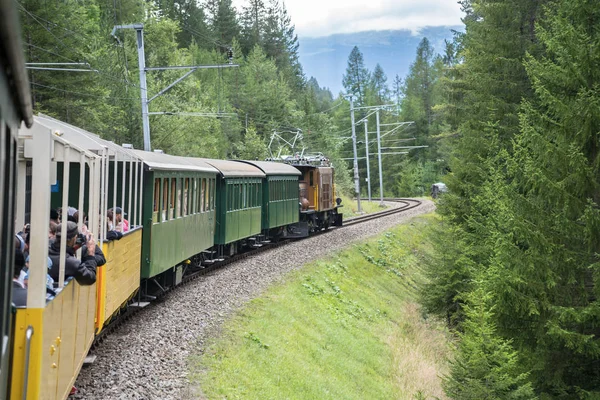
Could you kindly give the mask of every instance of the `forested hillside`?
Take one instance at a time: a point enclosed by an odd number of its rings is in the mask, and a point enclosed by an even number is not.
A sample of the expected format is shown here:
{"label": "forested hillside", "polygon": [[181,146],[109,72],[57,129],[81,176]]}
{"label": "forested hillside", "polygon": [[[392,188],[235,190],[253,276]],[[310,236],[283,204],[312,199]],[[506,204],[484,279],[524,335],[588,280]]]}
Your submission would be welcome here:
{"label": "forested hillside", "polygon": [[430,265],[431,282],[422,293],[428,310],[445,318],[459,336],[457,352],[445,384],[448,395],[457,399],[599,398],[600,394],[600,313],[599,294],[600,214],[599,159],[600,99],[600,5],[594,0],[464,0],[466,32],[458,35],[444,58],[452,58],[442,77],[441,96],[432,108],[441,126],[439,147],[448,163],[447,181],[451,192],[438,204],[445,221],[438,239],[438,256]]}
{"label": "forested hillside", "polygon": [[[50,2],[35,0],[24,0],[19,3],[23,26],[26,56],[30,63],[72,63],[68,65],[40,65],[36,67],[71,70],[30,70],[35,112],[45,113],[98,134],[117,143],[132,143],[136,149],[142,147],[140,92],[135,30],[129,29],[117,30],[115,37],[110,36],[114,25],[143,23],[147,67],[228,64],[228,49],[233,50],[233,61],[239,68],[200,69],[150,103],[150,112],[167,112],[171,115],[150,115],[150,127],[153,149],[161,149],[170,154],[224,158],[263,158],[268,156],[267,145],[273,132],[283,132],[283,137],[301,128],[307,150],[324,152],[338,167],[338,188],[349,193],[351,186],[349,174],[351,151],[349,101],[342,97],[336,98],[314,78],[305,76],[298,58],[299,43],[292,21],[283,4],[277,0],[250,0],[240,12],[233,7],[231,0],[209,0],[200,3],[188,0],[165,1],[117,0],[110,2],[95,0]],[[356,82],[360,105],[373,105],[393,102],[401,96],[402,84],[397,76],[393,91],[381,67],[372,72],[365,68],[358,48],[349,59],[349,69],[360,63],[361,75],[341,77],[349,91]],[[152,97],[184,74],[186,69],[147,72],[148,98]],[[397,195],[401,155],[385,155],[384,160],[385,191]],[[382,123],[399,121],[398,110],[382,114]],[[377,161],[372,157],[372,188],[378,188]],[[362,181],[366,175],[366,161],[360,160]],[[375,131],[375,116],[370,116],[369,131]],[[364,157],[364,141],[359,144],[360,157]],[[370,153],[376,149],[372,134]],[[413,137],[414,129],[403,136]],[[422,184],[417,192],[425,193]],[[358,137],[364,133],[358,126]]]}

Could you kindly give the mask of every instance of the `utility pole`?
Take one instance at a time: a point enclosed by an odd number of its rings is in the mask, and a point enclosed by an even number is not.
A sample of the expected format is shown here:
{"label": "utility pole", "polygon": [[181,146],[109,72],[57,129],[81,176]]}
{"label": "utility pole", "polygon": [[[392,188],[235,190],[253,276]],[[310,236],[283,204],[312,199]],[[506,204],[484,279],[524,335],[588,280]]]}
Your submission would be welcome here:
{"label": "utility pole", "polygon": [[370,169],[369,148],[368,127],[368,120],[365,118],[364,122],[365,134],[366,157],[367,177],[368,199],[370,203],[372,199],[371,196],[371,188]]}
{"label": "utility pole", "polygon": [[143,35],[143,24],[137,24],[133,26],[136,31],[138,58],[140,84],[142,113],[143,133],[144,151],[151,151],[150,128],[149,122],[147,88],[144,42]]}
{"label": "utility pole", "polygon": [[355,194],[357,201],[358,209],[359,214],[362,212],[360,198],[360,187],[357,154],[357,143],[355,126],[355,122],[354,107],[353,103],[354,95],[348,95],[350,102],[351,119],[352,131],[353,151],[353,155],[354,159],[353,162],[354,172]]}
{"label": "utility pole", "polygon": [[381,152],[381,148],[380,125],[380,111],[378,108],[376,111],[376,124],[377,136],[378,158],[379,175],[380,197],[380,205],[383,206],[383,182],[382,169]]}
{"label": "utility pole", "polygon": [[[111,34],[120,44],[120,41],[116,35],[116,31],[120,29],[134,29],[136,33],[140,82],[141,100],[143,131],[144,151],[151,151],[150,126],[149,119],[149,115],[173,115],[177,113],[161,112],[149,113],[149,103],[172,88],[174,86],[186,78],[198,69],[211,68],[217,68],[238,67],[239,65],[232,63],[233,53],[230,48],[228,52],[229,64],[217,65],[174,66],[147,68],[145,64],[145,56],[143,30],[143,24],[134,24],[130,25],[118,25],[114,26]],[[171,70],[174,69],[189,69],[186,73],[148,100],[146,75],[147,71],[162,70]]]}

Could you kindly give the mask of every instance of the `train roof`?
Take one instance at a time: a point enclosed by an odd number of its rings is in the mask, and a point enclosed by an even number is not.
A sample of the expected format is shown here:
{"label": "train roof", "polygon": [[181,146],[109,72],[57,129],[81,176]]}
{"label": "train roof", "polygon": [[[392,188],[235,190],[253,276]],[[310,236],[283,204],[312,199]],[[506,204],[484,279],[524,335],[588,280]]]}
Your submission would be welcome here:
{"label": "train roof", "polygon": [[10,71],[10,76],[5,76],[8,80],[9,91],[14,96],[14,100],[18,107],[19,118],[24,121],[27,127],[31,127],[33,123],[33,118],[32,103],[29,82],[24,60],[19,17],[13,0],[0,0],[0,63],[2,72]]}
{"label": "train roof", "polygon": [[207,159],[201,159],[219,170],[219,171],[225,178],[246,177],[258,177],[263,178],[267,175],[260,169],[253,165],[241,162],[227,160]]}
{"label": "train roof", "polygon": [[175,171],[179,170],[188,171],[194,171],[218,173],[218,169],[201,159],[189,157],[176,156],[162,153],[152,152],[148,152],[141,150],[130,150],[134,153],[144,162],[150,170],[164,170]]}
{"label": "train roof", "polygon": [[109,158],[113,158],[117,157],[119,161],[139,161],[139,157],[130,150],[111,142],[101,138],[97,135],[80,128],[64,122],[42,114],[34,115],[34,123],[42,124],[48,128],[52,129],[55,135],[78,147],[86,150],[98,155],[102,156],[104,150]]}
{"label": "train roof", "polygon": [[278,175],[292,175],[299,176],[303,174],[296,168],[290,165],[282,163],[275,162],[261,161],[237,160],[236,161],[253,165],[258,168],[262,170],[267,176]]}

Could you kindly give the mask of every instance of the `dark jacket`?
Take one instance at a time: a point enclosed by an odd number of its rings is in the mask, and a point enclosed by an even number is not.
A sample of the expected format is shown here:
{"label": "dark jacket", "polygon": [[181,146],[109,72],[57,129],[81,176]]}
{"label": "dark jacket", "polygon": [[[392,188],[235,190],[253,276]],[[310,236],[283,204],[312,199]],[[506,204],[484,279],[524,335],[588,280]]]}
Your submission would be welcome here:
{"label": "dark jacket", "polygon": [[15,307],[26,307],[27,303],[27,289],[22,287],[19,283],[13,281],[12,294],[12,303],[13,303]]}
{"label": "dark jacket", "polygon": [[[97,268],[106,264],[106,260],[102,250],[99,245],[96,245],[95,250],[95,254],[94,256],[96,263]],[[87,255],[87,246],[83,245],[81,254],[83,256]]]}
{"label": "dark jacket", "polygon": [[[74,277],[80,285],[90,285],[96,282],[96,267],[97,265],[95,256],[88,256],[87,251],[82,253],[82,261],[76,258],[74,250],[72,248],[66,247],[65,274],[65,279],[69,277]],[[53,240],[49,247],[49,256],[53,264],[49,275],[57,282],[59,278],[60,260],[60,242]]]}

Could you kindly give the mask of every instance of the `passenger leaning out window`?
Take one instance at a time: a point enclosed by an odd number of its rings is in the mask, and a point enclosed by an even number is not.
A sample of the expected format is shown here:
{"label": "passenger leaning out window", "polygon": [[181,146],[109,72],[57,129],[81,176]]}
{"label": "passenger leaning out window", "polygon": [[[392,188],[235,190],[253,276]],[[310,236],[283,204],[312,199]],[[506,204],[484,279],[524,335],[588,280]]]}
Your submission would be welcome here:
{"label": "passenger leaning out window", "polygon": [[[96,269],[97,265],[96,258],[96,242],[92,234],[87,231],[85,235],[79,231],[76,223],[68,220],[66,230],[66,237],[62,239],[62,223],[57,226],[56,235],[56,239],[50,243],[49,250],[49,256],[53,263],[50,275],[57,282],[59,278],[60,258],[60,248],[62,240],[66,240],[65,278],[74,277],[80,285],[90,285],[96,282]],[[76,257],[75,252],[84,245],[86,246],[85,253],[82,252],[82,259],[80,260]]]}

